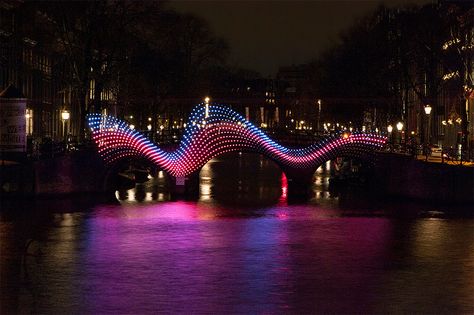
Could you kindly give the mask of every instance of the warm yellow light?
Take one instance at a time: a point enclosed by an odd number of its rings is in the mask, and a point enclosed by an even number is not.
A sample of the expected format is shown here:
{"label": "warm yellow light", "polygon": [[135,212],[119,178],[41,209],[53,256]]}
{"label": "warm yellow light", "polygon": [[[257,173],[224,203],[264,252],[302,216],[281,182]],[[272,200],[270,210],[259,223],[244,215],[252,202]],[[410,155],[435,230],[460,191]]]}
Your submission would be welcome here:
{"label": "warm yellow light", "polygon": [[388,125],[387,128],[387,130],[390,134],[393,130],[393,126],[392,125]]}
{"label": "warm yellow light", "polygon": [[70,118],[70,114],[67,110],[63,110],[61,113],[61,116],[62,120],[68,120]]}
{"label": "warm yellow light", "polygon": [[148,130],[150,131],[152,128],[151,124],[148,124],[147,127]]}
{"label": "warm yellow light", "polygon": [[402,122],[398,122],[396,126],[397,130],[400,131],[403,129],[404,125]]}
{"label": "warm yellow light", "polygon": [[349,134],[348,133],[344,133],[343,136],[344,140],[345,139],[349,138]]}
{"label": "warm yellow light", "polygon": [[132,131],[133,130],[135,129],[135,125],[131,124],[130,123],[129,127]]}
{"label": "warm yellow light", "polygon": [[208,104],[210,102],[210,98],[209,97],[205,97],[205,99],[204,99],[206,104]]}

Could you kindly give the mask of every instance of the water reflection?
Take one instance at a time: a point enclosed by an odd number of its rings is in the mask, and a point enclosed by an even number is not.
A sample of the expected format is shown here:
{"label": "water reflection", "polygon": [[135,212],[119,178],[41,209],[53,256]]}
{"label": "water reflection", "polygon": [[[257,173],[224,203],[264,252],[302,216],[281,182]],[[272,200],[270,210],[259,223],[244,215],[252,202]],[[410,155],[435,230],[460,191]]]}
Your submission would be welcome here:
{"label": "water reflection", "polygon": [[288,203],[286,178],[273,163],[258,156],[242,154],[242,159],[215,159],[206,164],[200,175],[200,195],[197,201],[170,201],[164,173],[132,190],[116,192],[118,202],[76,199],[69,199],[3,204],[0,214],[0,313],[90,313],[94,314],[113,313],[240,313],[474,313],[474,220],[470,218],[434,218],[418,215],[432,209],[420,204],[381,203],[343,196],[335,197],[330,195],[327,184],[329,165],[315,173],[314,198],[300,204]]}

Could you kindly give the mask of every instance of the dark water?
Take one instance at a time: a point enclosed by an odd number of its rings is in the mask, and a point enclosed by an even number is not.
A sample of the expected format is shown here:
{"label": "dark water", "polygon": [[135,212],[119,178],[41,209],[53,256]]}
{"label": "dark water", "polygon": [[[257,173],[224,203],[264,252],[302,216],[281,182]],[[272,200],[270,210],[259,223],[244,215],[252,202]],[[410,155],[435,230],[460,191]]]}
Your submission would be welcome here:
{"label": "dark water", "polygon": [[1,313],[95,314],[198,313],[274,314],[279,313],[474,313],[474,222],[473,218],[446,216],[448,208],[402,203],[372,201],[361,190],[351,196],[333,194],[328,191],[327,170],[318,170],[313,195],[308,201],[294,201],[287,197],[285,179],[274,164],[257,156],[244,156],[239,158],[213,160],[201,171],[200,199],[192,201],[171,201],[161,174],[155,179],[133,190],[116,193],[120,202],[100,202],[94,198],[50,200],[39,200],[33,203],[3,203],[0,215]]}

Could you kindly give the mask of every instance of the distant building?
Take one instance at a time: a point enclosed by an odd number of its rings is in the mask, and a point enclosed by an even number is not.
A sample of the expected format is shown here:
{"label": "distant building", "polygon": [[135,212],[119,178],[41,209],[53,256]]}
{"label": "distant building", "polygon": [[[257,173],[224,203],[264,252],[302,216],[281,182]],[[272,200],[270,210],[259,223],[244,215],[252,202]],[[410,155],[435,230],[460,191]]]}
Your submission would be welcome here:
{"label": "distant building", "polygon": [[[39,139],[47,137],[56,140],[63,140],[68,133],[74,137],[79,134],[79,119],[80,115],[79,102],[73,87],[67,84],[65,77],[69,73],[66,64],[65,58],[60,54],[46,31],[41,31],[45,21],[45,14],[29,7],[25,8],[25,2],[18,0],[0,0],[0,91],[12,84],[19,88],[28,100],[25,116],[27,120],[26,128],[27,136]],[[117,114],[115,96],[110,89],[104,88],[100,95],[104,110]],[[95,97],[95,82],[91,79],[88,96],[88,103],[92,104]],[[69,117],[65,122],[62,112],[69,112]]]}

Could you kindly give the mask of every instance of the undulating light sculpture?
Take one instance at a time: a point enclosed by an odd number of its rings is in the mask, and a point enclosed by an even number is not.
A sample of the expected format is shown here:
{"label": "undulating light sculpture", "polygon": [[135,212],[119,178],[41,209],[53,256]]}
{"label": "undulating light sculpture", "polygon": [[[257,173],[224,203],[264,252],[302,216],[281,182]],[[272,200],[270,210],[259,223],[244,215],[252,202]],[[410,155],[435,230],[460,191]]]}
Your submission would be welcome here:
{"label": "undulating light sculpture", "polygon": [[226,152],[239,151],[251,151],[260,153],[273,160],[283,168],[290,169],[315,169],[327,161],[340,156],[359,157],[369,155],[375,150],[379,149],[386,143],[386,137],[368,133],[359,133],[332,135],[308,147],[302,148],[287,148],[270,139],[265,133],[234,111],[226,106],[214,104],[208,106],[208,114],[204,105],[200,104],[194,108],[187,123],[183,137],[177,149],[171,152],[164,150],[153,143],[145,136],[129,127],[127,123],[114,117],[98,114],[92,114],[88,116],[88,123],[99,152],[106,162],[113,162],[124,157],[140,156],[149,160],[171,175],[177,177],[182,177],[190,174],[198,170],[211,159]]}

